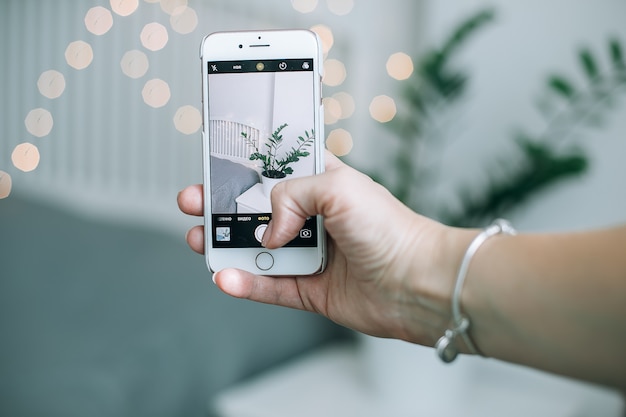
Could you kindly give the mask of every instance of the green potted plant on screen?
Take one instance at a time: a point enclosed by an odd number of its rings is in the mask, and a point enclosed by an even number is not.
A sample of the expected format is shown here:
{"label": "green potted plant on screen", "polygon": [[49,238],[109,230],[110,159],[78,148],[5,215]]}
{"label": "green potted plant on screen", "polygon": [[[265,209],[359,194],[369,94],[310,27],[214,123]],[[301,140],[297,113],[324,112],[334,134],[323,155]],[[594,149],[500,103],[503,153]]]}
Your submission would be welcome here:
{"label": "green potted plant on screen", "polygon": [[288,125],[282,123],[267,139],[261,150],[258,143],[250,138],[245,132],[241,132],[241,136],[254,151],[248,158],[253,161],[261,161],[262,165],[261,175],[263,184],[268,186],[266,193],[268,195],[274,185],[294,172],[291,165],[299,160],[310,155],[308,149],[313,143],[315,139],[315,133],[313,129],[311,132],[305,131],[303,136],[298,136],[295,145],[285,153],[281,155],[280,151],[284,143],[284,138],[282,132]]}

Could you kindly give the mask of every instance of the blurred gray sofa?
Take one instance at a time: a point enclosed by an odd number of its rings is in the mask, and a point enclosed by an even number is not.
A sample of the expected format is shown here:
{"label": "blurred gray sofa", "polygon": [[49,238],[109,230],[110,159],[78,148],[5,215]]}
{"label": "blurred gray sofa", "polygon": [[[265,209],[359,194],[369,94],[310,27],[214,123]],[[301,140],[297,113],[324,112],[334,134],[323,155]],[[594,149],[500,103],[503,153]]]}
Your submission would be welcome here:
{"label": "blurred gray sofa", "polygon": [[51,207],[12,196],[0,202],[0,415],[62,417],[81,416],[206,416],[212,396],[218,391],[301,353],[346,336],[346,331],[313,314],[233,299],[222,294],[212,283],[202,257],[192,252],[185,244],[182,231],[179,239],[158,232],[86,219]]}

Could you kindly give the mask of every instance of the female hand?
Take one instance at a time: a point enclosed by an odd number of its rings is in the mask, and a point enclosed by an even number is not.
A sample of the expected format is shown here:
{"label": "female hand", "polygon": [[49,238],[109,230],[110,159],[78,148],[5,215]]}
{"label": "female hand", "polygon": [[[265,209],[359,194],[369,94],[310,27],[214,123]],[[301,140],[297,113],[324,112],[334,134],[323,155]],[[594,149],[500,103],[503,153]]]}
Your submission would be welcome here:
{"label": "female hand", "polygon": [[[320,274],[312,276],[278,277],[257,276],[241,270],[229,269],[217,272],[213,279],[220,289],[231,296],[315,312],[323,315],[340,324],[371,335],[404,339],[431,346],[443,332],[449,320],[449,297],[453,284],[452,279],[458,262],[438,262],[443,252],[438,246],[444,239],[447,228],[413,212],[398,201],[385,189],[367,177],[328,154],[326,172],[320,175],[284,181],[275,187],[271,195],[273,217],[263,239],[264,247],[275,248],[284,245],[296,236],[308,216],[321,214],[329,237],[327,269]],[[178,201],[182,212],[202,216],[202,186],[191,186],[179,193]],[[192,249],[200,253],[204,251],[204,230],[200,225],[188,231],[187,240]],[[449,269],[439,267],[449,264]]]}

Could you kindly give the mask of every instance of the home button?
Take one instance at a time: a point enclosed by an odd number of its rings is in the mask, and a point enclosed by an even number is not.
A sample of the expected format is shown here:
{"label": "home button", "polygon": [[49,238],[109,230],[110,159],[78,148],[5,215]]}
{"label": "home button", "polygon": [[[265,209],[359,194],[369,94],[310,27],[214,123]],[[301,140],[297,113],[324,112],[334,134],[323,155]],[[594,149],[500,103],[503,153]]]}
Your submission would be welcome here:
{"label": "home button", "polygon": [[272,255],[270,253],[266,252],[262,252],[257,255],[257,256],[255,260],[256,262],[256,266],[261,270],[266,271],[272,268],[274,264],[274,259]]}

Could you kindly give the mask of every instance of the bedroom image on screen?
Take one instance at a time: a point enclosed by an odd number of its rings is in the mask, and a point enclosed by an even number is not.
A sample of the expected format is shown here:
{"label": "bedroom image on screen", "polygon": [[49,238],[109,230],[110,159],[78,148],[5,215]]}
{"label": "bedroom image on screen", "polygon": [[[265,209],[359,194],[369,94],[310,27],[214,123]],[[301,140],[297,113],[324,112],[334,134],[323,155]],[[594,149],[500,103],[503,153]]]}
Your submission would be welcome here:
{"label": "bedroom image on screen", "polygon": [[218,246],[246,246],[259,244],[253,232],[260,223],[267,223],[271,217],[270,191],[274,184],[283,180],[315,174],[315,157],[314,104],[312,60],[307,59],[294,60],[232,61],[209,62],[208,91],[210,172],[211,210],[214,228],[214,243]]}

